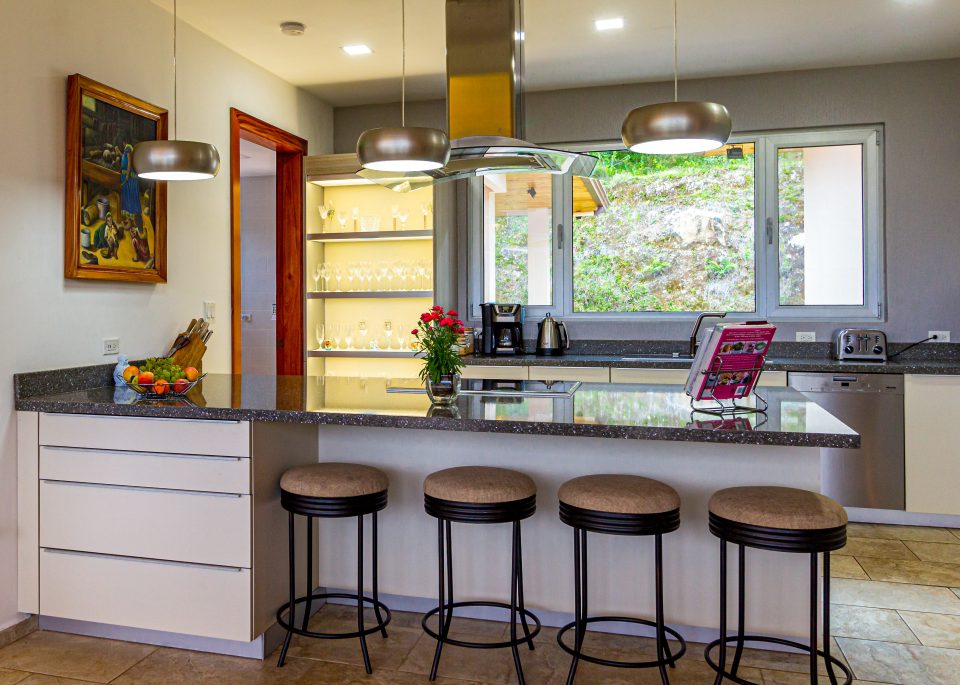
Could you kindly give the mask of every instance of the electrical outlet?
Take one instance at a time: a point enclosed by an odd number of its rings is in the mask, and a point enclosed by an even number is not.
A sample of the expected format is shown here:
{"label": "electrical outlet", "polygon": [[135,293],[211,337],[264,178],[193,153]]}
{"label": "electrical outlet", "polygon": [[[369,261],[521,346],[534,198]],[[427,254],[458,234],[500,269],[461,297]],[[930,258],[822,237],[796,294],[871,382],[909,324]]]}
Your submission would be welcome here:
{"label": "electrical outlet", "polygon": [[795,342],[816,342],[816,332],[795,332]]}
{"label": "electrical outlet", "polygon": [[216,303],[212,301],[203,301],[203,318],[208,322],[214,322],[216,317]]}
{"label": "electrical outlet", "polygon": [[103,356],[118,355],[120,343],[119,338],[105,338],[103,341]]}
{"label": "electrical outlet", "polygon": [[928,337],[937,336],[936,340],[930,342],[943,343],[950,343],[950,331],[928,331]]}

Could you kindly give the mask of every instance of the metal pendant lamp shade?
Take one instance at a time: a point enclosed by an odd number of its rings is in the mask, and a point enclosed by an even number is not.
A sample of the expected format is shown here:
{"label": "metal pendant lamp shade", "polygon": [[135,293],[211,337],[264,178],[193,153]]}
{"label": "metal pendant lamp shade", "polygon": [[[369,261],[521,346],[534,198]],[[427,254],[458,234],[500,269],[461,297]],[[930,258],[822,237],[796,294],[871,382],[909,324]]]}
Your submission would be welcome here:
{"label": "metal pendant lamp shade", "polygon": [[401,126],[369,129],[363,132],[357,141],[357,155],[361,166],[366,169],[390,172],[416,172],[440,169],[446,165],[450,156],[450,144],[447,134],[439,129],[424,127],[409,127],[405,125],[405,0],[401,0],[402,77],[401,82]]}
{"label": "metal pendant lamp shade", "polygon": [[732,129],[731,117],[726,107],[718,103],[702,101],[678,101],[677,0],[673,0],[674,101],[638,107],[629,112],[622,125],[621,134],[624,145],[631,151],[650,154],[688,154],[704,152],[721,147],[727,142]]}
{"label": "metal pendant lamp shade", "polygon": [[357,142],[357,154],[361,165],[365,168],[382,171],[422,171],[438,169],[446,165],[450,155],[450,145],[447,135],[439,129],[423,127],[391,127],[370,129],[362,133]]}
{"label": "metal pendant lamp shade", "polygon": [[145,141],[135,144],[133,152],[133,167],[139,177],[159,181],[183,181],[209,179],[215,177],[220,169],[220,158],[218,150],[212,144],[193,141],[177,140],[175,136],[177,119],[177,2],[174,0],[173,11],[174,102],[173,117],[173,139]]}
{"label": "metal pendant lamp shade", "polygon": [[133,154],[133,164],[138,176],[148,179],[173,181],[186,180],[201,180],[215,177],[220,169],[220,156],[215,146],[202,142],[178,140],[157,140],[141,142],[135,146]]}
{"label": "metal pendant lamp shade", "polygon": [[631,111],[624,120],[621,132],[624,145],[634,152],[653,154],[685,154],[703,152],[723,146],[729,137],[732,127],[730,115],[726,107],[718,103],[699,101],[680,101],[654,104],[637,108]]}

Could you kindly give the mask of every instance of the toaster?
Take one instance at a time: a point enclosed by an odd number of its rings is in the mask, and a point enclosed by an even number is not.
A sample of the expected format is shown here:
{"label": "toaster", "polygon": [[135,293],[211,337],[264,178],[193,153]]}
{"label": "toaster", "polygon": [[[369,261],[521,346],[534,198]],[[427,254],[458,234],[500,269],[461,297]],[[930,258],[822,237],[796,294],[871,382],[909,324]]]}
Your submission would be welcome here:
{"label": "toaster", "polygon": [[876,361],[883,362],[887,360],[887,340],[884,331],[870,329],[841,329],[835,332],[832,352],[834,357],[839,360]]}

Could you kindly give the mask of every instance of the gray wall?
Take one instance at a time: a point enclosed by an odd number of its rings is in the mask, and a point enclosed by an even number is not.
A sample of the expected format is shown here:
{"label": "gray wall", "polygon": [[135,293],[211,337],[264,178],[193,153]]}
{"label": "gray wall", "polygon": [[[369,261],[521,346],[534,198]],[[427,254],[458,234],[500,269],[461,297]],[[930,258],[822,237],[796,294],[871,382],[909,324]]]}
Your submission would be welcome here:
{"label": "gray wall", "polygon": [[242,323],[242,370],[244,374],[276,374],[276,322],[272,316],[272,309],[276,301],[276,176],[258,176],[241,178],[241,241],[242,245],[241,266],[242,313],[252,315],[252,321]]}
{"label": "gray wall", "polygon": [[[736,132],[860,124],[885,123],[885,156],[887,299],[887,321],[881,325],[895,341],[924,338],[929,329],[950,330],[960,339],[960,209],[960,136],[956,128],[960,119],[960,60],[948,60],[804,71],[688,81],[680,85],[681,98],[714,100],[726,104],[732,113]],[[623,116],[633,107],[672,98],[671,84],[659,82],[527,94],[527,139],[540,143],[569,143],[617,139]],[[340,108],[334,111],[334,144],[337,152],[353,150],[357,136],[366,128],[400,122],[397,104]],[[574,337],[674,339],[684,337],[688,324],[664,323],[633,324],[597,323],[570,330]],[[445,109],[442,101],[408,104],[407,117],[410,125],[445,126]],[[835,325],[820,323],[782,324],[780,337],[791,339],[796,330],[815,330],[822,341]]]}

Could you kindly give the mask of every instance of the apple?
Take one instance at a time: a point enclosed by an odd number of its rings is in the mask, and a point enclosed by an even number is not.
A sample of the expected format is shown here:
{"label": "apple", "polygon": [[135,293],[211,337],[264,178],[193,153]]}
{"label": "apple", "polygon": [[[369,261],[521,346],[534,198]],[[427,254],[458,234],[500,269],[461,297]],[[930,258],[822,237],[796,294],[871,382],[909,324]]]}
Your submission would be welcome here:
{"label": "apple", "polygon": [[168,392],[170,385],[167,380],[161,379],[156,381],[153,387],[153,392],[157,395],[163,395]]}
{"label": "apple", "polygon": [[196,381],[199,377],[199,372],[196,368],[192,367],[186,367],[183,371],[185,377],[187,381],[192,382]]}
{"label": "apple", "polygon": [[173,385],[173,389],[174,393],[179,394],[183,394],[188,390],[189,386],[189,381],[184,378],[182,378],[175,381]]}
{"label": "apple", "polygon": [[151,385],[154,383],[155,377],[153,373],[148,371],[140,373],[137,381],[139,385]]}
{"label": "apple", "polygon": [[128,383],[135,383],[140,375],[140,371],[138,367],[132,365],[125,368],[122,374],[123,379]]}

